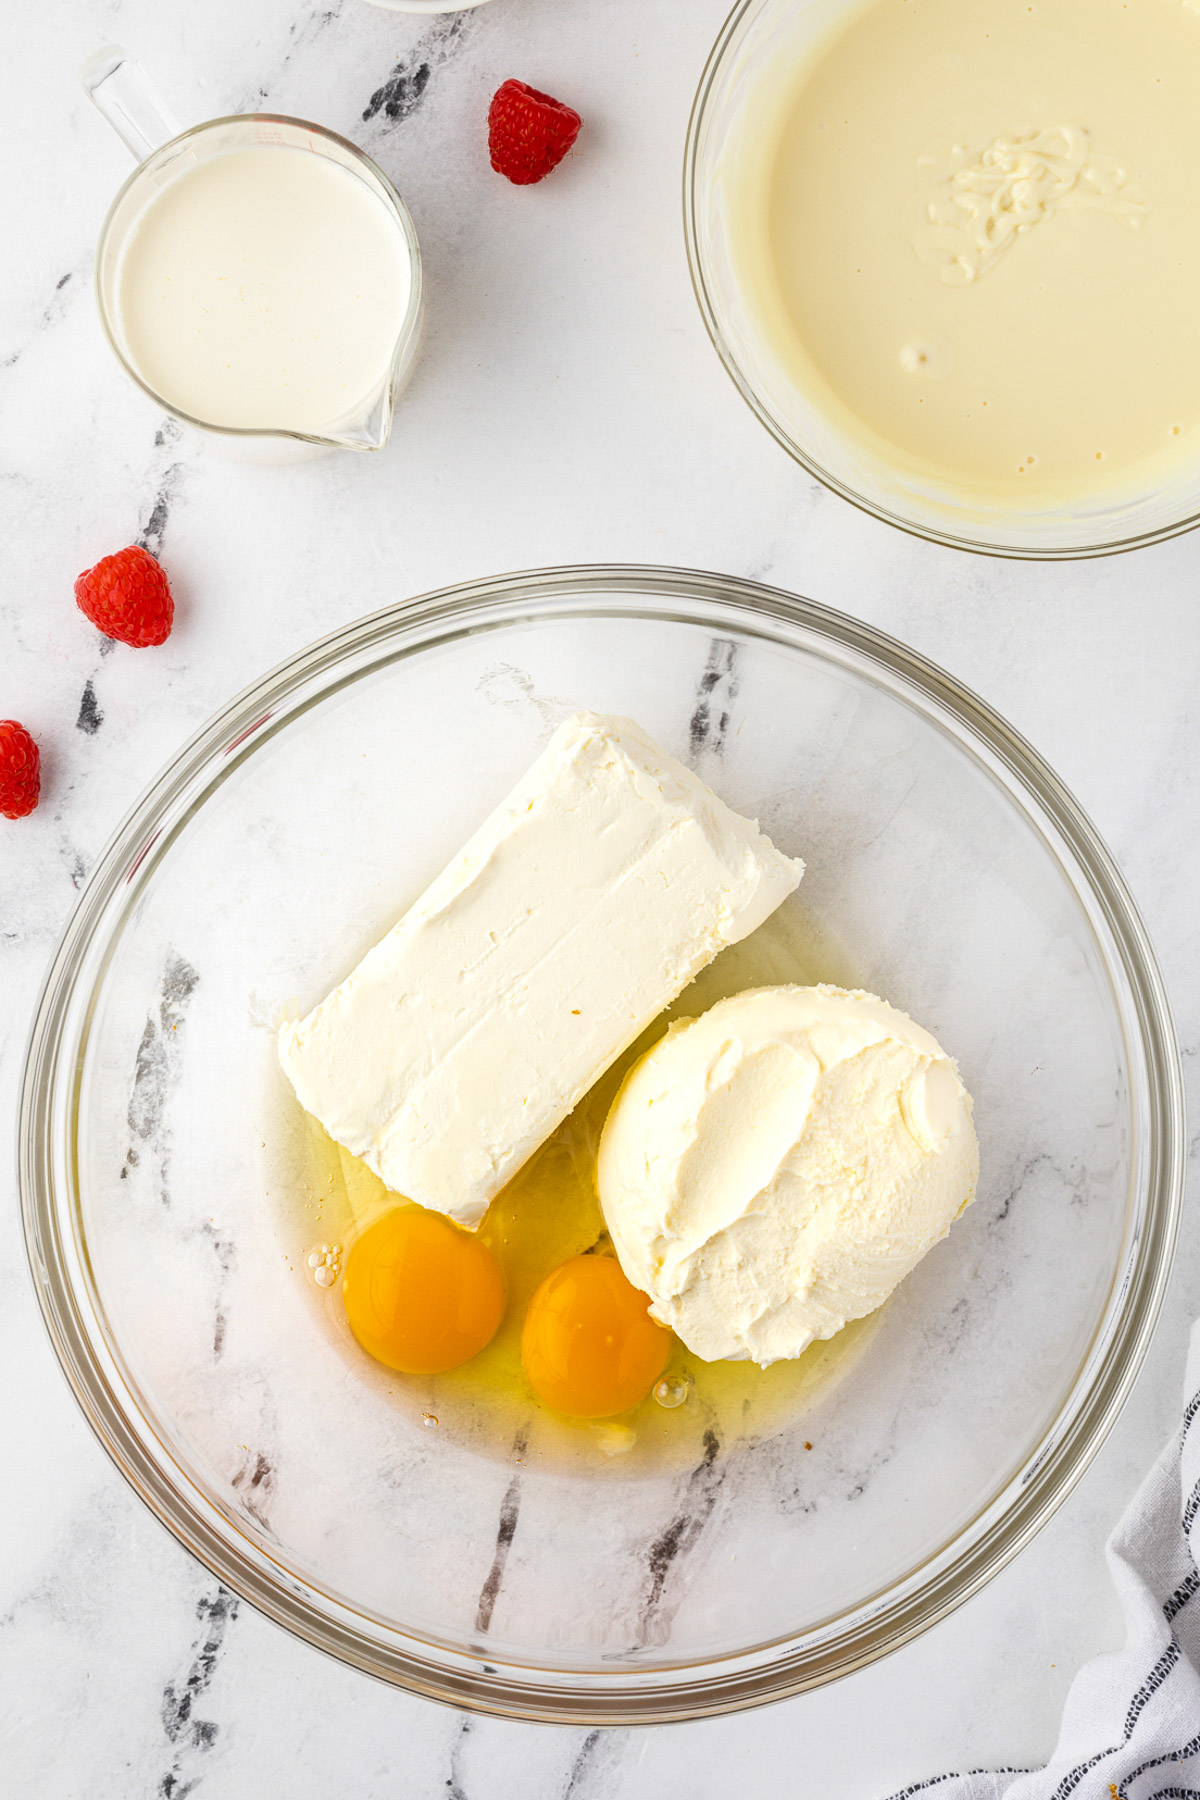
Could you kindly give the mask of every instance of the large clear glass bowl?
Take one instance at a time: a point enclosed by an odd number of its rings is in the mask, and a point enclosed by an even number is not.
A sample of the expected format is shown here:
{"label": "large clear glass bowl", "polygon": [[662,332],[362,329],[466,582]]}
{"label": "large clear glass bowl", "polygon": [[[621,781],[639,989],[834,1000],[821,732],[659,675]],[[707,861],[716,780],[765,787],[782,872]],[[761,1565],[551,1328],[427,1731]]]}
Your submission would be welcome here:
{"label": "large clear glass bowl", "polygon": [[691,274],[702,317],[723,364],[745,400],[778,442],[818,481],[868,513],[925,539],[963,549],[1014,558],[1056,560],[1099,556],[1142,546],[1183,533],[1200,522],[1200,471],[1184,466],[1172,481],[1061,505],[973,505],[962,495],[924,479],[843,434],[797,386],[781,362],[740,279],[730,208],[738,204],[739,181],[734,170],[747,145],[746,126],[761,108],[762,79],[784,59],[803,57],[841,18],[861,8],[861,0],[738,0],[708,59],[693,108],[687,137],[684,172],[684,226]]}
{"label": "large clear glass bowl", "polygon": [[[1168,1271],[1180,1197],[1182,1130],[1177,1050],[1154,958],[1121,878],[1085,816],[1032,749],[972,694],[897,642],[813,603],[731,578],[600,566],[494,579],[390,607],[309,648],[231,703],[163,772],[106,849],[57,953],[37,1013],[21,1107],[20,1178],[32,1268],[54,1344],[88,1420],[140,1496],[218,1578],[315,1646],[420,1694],[514,1717],[606,1723],[692,1718],[791,1694],[868,1662],[930,1625],[996,1573],[1060,1503],[1113,1422],[1145,1350]],[[529,763],[557,718],[578,706],[630,714],[809,866],[795,902],[812,927],[807,978],[845,973],[910,1010],[954,1050],[975,1099],[984,1170],[977,1202],[890,1302],[838,1380],[746,1442],[715,1440],[698,1406],[688,1456],[659,1472],[615,1458],[591,1469],[471,1448],[396,1403],[315,1320],[312,1283],[281,1222],[295,1155],[270,1026],[320,996],[392,922]]]}

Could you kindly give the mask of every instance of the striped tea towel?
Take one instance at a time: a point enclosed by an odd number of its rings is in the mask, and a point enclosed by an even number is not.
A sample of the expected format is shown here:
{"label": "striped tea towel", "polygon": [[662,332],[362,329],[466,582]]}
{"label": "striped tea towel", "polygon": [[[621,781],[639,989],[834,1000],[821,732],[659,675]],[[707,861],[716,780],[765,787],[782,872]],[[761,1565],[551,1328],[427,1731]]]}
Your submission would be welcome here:
{"label": "striped tea towel", "polygon": [[984,1771],[936,1776],[903,1788],[889,1800],[928,1795],[930,1800],[1096,1800],[1200,1800],[1200,1380],[1200,1322],[1192,1330],[1185,1393],[1188,1397],[1179,1433],[1159,1459],[1107,1545],[1108,1562],[1126,1616],[1127,1640],[1123,1651],[1099,1656],[1081,1670],[1068,1693],[1059,1740],[1050,1764],[1045,1769]]}

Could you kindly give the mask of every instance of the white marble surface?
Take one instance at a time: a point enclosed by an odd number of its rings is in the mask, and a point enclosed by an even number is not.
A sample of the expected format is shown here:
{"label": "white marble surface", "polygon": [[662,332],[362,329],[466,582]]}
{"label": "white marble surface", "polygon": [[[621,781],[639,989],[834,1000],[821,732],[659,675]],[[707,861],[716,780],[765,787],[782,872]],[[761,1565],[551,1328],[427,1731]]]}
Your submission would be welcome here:
{"label": "white marble surface", "polygon": [[[210,0],[202,7],[119,0],[63,0],[9,11],[0,210],[7,253],[0,293],[0,716],[20,716],[44,745],[44,803],[31,820],[0,829],[0,1278],[0,1410],[0,1788],[38,1800],[269,1796],[447,1796],[449,1800],[714,1800],[733,1791],[865,1799],[947,1767],[1044,1759],[1072,1671],[1120,1637],[1101,1545],[1174,1418],[1187,1323],[1200,1308],[1194,1205],[1162,1324],[1131,1403],[1090,1473],[1035,1544],[975,1600],[916,1644],[836,1687],[757,1714],[689,1727],[598,1734],[469,1720],[390,1691],[327,1661],[224,1597],[127,1490],[85,1428],[47,1347],[25,1271],[11,1170],[12,1119],[30,1015],[50,952],[87,870],[124,810],[183,738],[246,682],[317,635],[378,604],[472,575],[586,559],[669,562],[760,577],[862,615],[941,661],[1014,720],[1078,792],[1122,862],[1159,947],[1193,1083],[1200,1042],[1200,782],[1199,541],[1191,537],[1135,556],[1059,569],[988,563],[911,542],[814,488],[765,437],[716,365],[692,302],[678,224],[679,153],[692,90],[726,0],[504,0],[453,21],[409,19],[350,0]],[[184,120],[260,105],[321,119],[371,150],[409,199],[428,259],[428,341],[388,452],[287,470],[246,470],[168,433],[107,356],[88,291],[91,242],[128,160],[73,80],[82,56],[115,36],[140,55]],[[70,599],[76,571],[142,532],[163,552],[180,601],[176,632],[162,651],[105,655]],[[512,73],[570,100],[587,121],[577,153],[543,188],[512,190],[487,170],[482,120],[490,91]]]}

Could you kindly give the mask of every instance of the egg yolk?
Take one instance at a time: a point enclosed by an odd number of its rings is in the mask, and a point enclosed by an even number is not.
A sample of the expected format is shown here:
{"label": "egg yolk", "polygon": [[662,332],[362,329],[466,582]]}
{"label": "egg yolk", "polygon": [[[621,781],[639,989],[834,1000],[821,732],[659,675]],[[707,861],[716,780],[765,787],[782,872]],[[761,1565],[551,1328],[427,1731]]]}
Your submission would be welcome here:
{"label": "egg yolk", "polygon": [[436,1213],[413,1205],[397,1208],[371,1224],[347,1253],[343,1290],[347,1319],[357,1341],[372,1357],[399,1371],[424,1374],[446,1371],[470,1360],[488,1344],[499,1326],[504,1308],[504,1289],[498,1263],[486,1245]]}
{"label": "egg yolk", "polygon": [[670,1352],[671,1334],[649,1317],[647,1296],[632,1286],[612,1255],[581,1255],[563,1263],[543,1281],[530,1302],[523,1329],[522,1354],[526,1374],[538,1398],[556,1411],[577,1417],[598,1418],[626,1411],[642,1401],[664,1369]]}

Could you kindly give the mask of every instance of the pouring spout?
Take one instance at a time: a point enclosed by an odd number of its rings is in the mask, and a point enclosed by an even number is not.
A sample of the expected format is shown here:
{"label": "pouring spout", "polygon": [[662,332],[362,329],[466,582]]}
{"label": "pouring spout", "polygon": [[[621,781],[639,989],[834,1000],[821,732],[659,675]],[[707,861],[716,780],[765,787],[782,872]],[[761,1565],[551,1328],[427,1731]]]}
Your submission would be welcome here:
{"label": "pouring spout", "polygon": [[80,68],[79,77],[85,91],[137,160],[141,162],[162,145],[178,135],[182,129],[159,98],[140,64],[118,45],[108,45],[93,53]]}
{"label": "pouring spout", "polygon": [[342,447],[370,451],[382,449],[388,441],[392,424],[394,405],[393,386],[390,378],[367,409],[352,419],[344,421],[324,434],[328,442]]}

